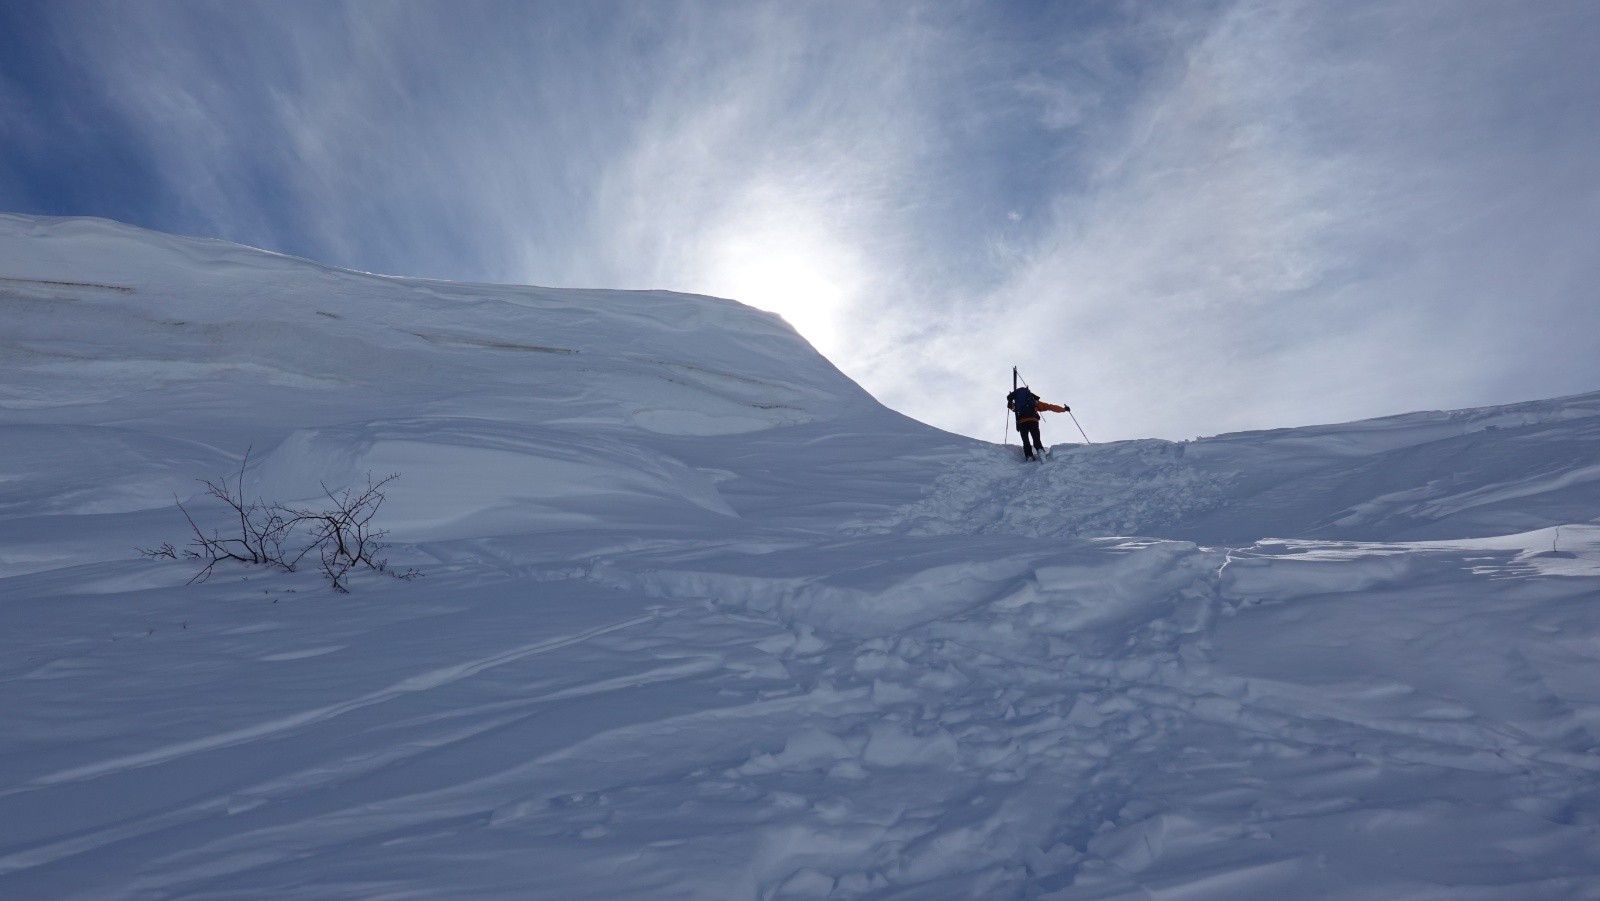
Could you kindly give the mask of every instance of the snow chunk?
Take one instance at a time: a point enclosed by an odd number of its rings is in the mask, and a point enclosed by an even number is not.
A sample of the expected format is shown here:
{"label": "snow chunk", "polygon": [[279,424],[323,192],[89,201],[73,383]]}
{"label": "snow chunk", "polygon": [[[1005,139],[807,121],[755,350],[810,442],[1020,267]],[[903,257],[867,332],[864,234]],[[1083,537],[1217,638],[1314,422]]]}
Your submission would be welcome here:
{"label": "snow chunk", "polygon": [[812,771],[824,769],[841,760],[853,759],[856,755],[844,741],[832,733],[813,727],[791,737],[778,754],[758,754],[736,771],[744,776],[789,771]]}

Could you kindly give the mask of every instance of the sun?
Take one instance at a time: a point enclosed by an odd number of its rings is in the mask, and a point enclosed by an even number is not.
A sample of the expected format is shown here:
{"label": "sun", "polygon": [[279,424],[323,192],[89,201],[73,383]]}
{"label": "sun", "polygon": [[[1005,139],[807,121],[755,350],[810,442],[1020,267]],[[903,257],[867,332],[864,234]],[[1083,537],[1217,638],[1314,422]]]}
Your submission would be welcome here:
{"label": "sun", "polygon": [[707,276],[710,292],[780,315],[824,355],[841,349],[842,317],[858,290],[860,268],[849,248],[814,221],[791,213],[787,215],[766,216],[719,230],[710,244]]}
{"label": "sun", "polygon": [[778,314],[819,349],[831,347],[836,343],[838,325],[836,318],[845,296],[845,290],[826,270],[826,262],[802,252],[769,245],[744,248],[726,260],[719,279],[728,296],[755,307]]}

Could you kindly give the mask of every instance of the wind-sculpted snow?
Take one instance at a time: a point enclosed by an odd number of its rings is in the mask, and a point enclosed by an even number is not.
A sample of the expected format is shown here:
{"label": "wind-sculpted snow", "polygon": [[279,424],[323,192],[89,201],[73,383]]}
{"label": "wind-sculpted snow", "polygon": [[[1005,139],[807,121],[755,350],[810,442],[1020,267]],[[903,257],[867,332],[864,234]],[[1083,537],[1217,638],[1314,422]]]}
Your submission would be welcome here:
{"label": "wind-sculpted snow", "polygon": [[[926,428],[877,405],[775,318],[728,301],[654,292],[582,292],[389,279],[96,221],[0,217],[0,653],[0,898],[1119,899],[1582,899],[1600,895],[1600,395],[1275,432],[1057,448],[1047,464]],[[423,573],[411,582],[363,572],[338,596],[317,575],[222,568],[192,586],[193,562],[139,558],[133,548],[186,539],[180,499],[206,528],[228,526],[194,479],[241,478],[246,497],[296,502],[396,471],[380,514],[392,564]]]}
{"label": "wind-sculpted snow", "polygon": [[77,422],[125,420],[187,431],[258,433],[267,438],[309,422],[436,412],[527,422],[689,434],[729,434],[809,421],[872,402],[776,317],[724,300],[659,292],[567,291],[393,279],[333,269],[219,242],[174,238],[94,220],[39,220],[0,215],[0,311],[6,319],[7,370],[0,406],[22,421],[42,421],[62,408],[81,408]]}
{"label": "wind-sculpted snow", "polygon": [[[792,879],[843,897],[920,884],[932,896],[979,896],[1142,897],[1163,891],[1221,897],[1439,896],[1451,884],[1459,897],[1579,897],[1595,888],[1600,854],[1590,844],[1600,806],[1576,788],[1600,775],[1598,695],[1575,675],[1600,660],[1596,647],[1541,640],[1553,619],[1594,634],[1593,583],[1542,576],[1523,546],[1544,536],[1419,549],[1294,543],[1223,552],[1175,542],[1089,541],[1058,549],[1038,542],[891,539],[781,554],[766,567],[743,555],[652,554],[595,572],[602,582],[773,617],[791,636],[765,643],[792,679],[800,673],[831,691],[863,691],[877,712],[808,726],[723,777],[794,796],[789,805],[812,835],[790,836]],[[1573,857],[1553,872],[1513,853],[1482,859],[1484,837],[1531,829],[1530,845]],[[920,824],[896,834],[906,847],[887,857],[879,842],[852,848],[847,837],[886,819]],[[1518,572],[1524,596],[1511,601],[1496,583]],[[878,793],[910,777],[916,793]],[[1569,538],[1592,549],[1600,529]],[[1471,659],[1471,666],[1442,667],[1440,659]]]}
{"label": "wind-sculpted snow", "polygon": [[714,479],[674,458],[627,443],[586,439],[563,430],[437,417],[397,421],[381,421],[294,432],[252,469],[247,484],[256,495],[294,499],[317,498],[326,483],[345,485],[360,482],[363,473],[413,473],[413,478],[386,486],[385,518],[396,540],[423,540],[586,526],[603,526],[613,518],[620,498],[635,513],[655,505],[661,518],[678,520],[701,510],[727,517],[738,517],[717,492]]}
{"label": "wind-sculpted snow", "polygon": [[1148,535],[1189,539],[1207,544],[1247,544],[1261,538],[1293,536],[1358,540],[1401,540],[1489,536],[1594,520],[1600,509],[1600,393],[1502,408],[1406,416],[1345,425],[1203,438],[1187,442],[1135,441],[1101,445],[1057,445],[1049,462],[1031,468],[1003,465],[1014,454],[994,446],[975,449],[948,465],[918,502],[848,526],[857,533],[908,532],[912,534],[1020,534],[1041,537]]}

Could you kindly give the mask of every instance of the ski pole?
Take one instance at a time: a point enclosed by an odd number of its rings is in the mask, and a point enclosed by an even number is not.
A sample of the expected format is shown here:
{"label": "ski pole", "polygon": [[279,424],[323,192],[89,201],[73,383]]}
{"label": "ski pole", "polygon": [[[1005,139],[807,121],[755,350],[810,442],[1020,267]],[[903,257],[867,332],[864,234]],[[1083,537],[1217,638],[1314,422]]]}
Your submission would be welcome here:
{"label": "ski pole", "polygon": [[[1012,411],[1008,408],[1005,418],[1005,425],[1003,429],[1003,444],[1009,446],[1009,433],[1011,425]],[[1016,392],[1018,376],[1017,367],[1013,365],[1013,394]]]}
{"label": "ski pole", "polygon": [[1081,426],[1076,419],[1075,415],[1069,410],[1069,415],[1077,426],[1084,438],[1086,444],[1092,444],[1092,442],[1088,439]]}

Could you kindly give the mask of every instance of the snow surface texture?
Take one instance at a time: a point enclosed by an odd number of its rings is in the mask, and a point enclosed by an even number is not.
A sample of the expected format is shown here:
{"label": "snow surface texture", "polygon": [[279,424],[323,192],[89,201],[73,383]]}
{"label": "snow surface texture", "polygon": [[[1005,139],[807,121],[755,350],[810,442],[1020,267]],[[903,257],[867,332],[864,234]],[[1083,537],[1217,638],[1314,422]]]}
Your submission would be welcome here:
{"label": "snow surface texture", "polygon": [[[450,284],[356,274],[225,244],[164,236],[98,221],[0,217],[0,898],[1501,899],[1600,898],[1600,396],[1188,441],[1056,447],[1050,463],[1023,465],[1016,451],[943,434],[880,407],[773,316],[711,297]],[[288,502],[398,471],[377,523],[392,529],[391,562],[426,573],[410,583],[368,573],[337,596],[315,574],[229,568],[191,587],[192,562],[141,559],[132,548],[188,538],[173,496],[221,528],[195,480],[234,473],[248,446],[250,495]]]}

